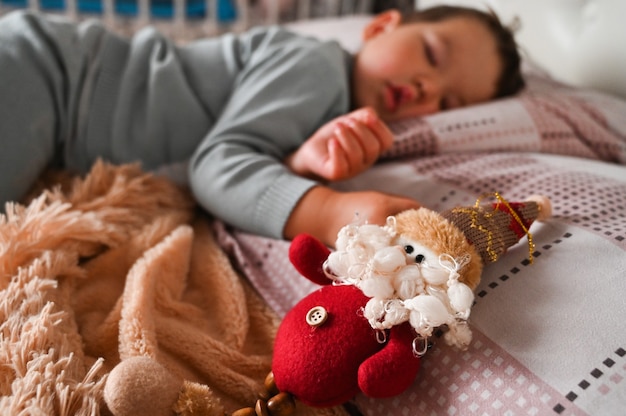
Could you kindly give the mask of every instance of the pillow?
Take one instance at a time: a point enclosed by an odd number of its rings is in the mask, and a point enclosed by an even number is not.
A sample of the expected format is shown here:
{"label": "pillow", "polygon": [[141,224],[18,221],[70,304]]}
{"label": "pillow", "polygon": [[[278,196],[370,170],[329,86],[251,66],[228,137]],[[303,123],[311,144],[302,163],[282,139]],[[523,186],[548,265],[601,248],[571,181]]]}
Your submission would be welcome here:
{"label": "pillow", "polygon": [[396,137],[394,145],[383,157],[389,158],[473,151],[521,151],[559,154],[626,164],[626,120],[623,116],[626,112],[626,101],[612,95],[589,89],[572,87],[558,82],[534,71],[526,70],[527,87],[516,96],[394,123],[390,126]]}

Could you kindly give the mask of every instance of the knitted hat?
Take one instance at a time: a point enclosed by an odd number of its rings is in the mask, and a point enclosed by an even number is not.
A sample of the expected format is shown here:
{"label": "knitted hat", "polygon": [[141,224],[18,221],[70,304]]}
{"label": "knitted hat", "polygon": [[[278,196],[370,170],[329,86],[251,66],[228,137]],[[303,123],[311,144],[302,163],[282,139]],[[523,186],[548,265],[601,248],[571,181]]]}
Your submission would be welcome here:
{"label": "knitted hat", "polygon": [[481,197],[477,200],[475,205],[470,207],[459,207],[443,212],[442,216],[459,228],[481,256],[484,264],[497,261],[507,250],[511,246],[517,243],[524,235],[528,236],[529,252],[531,262],[534,246],[529,229],[532,223],[536,220],[540,221],[547,218],[551,215],[551,207],[549,199],[544,196],[532,196],[523,202],[508,202],[497,193],[493,193],[498,202],[481,205]]}

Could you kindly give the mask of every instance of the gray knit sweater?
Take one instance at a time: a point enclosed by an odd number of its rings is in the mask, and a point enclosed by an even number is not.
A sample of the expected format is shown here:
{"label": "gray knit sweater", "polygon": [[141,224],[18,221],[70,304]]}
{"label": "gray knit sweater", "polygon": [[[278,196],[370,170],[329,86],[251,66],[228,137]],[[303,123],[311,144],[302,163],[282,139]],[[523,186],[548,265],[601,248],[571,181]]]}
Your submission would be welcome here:
{"label": "gray knit sweater", "polygon": [[76,25],[63,20],[26,12],[15,12],[0,20],[0,203],[20,198],[45,168],[51,164],[80,172],[86,172],[97,158],[119,163],[138,161],[149,170],[165,165],[189,161],[189,184],[199,203],[217,217],[243,230],[273,237],[282,237],[283,227],[293,207],[314,182],[291,174],[281,161],[325,122],[349,110],[349,80],[351,57],[335,42],[322,42],[294,34],[278,27],[259,28],[240,35],[227,35],[178,46],[148,27],[129,40],[108,32],[97,20]]}

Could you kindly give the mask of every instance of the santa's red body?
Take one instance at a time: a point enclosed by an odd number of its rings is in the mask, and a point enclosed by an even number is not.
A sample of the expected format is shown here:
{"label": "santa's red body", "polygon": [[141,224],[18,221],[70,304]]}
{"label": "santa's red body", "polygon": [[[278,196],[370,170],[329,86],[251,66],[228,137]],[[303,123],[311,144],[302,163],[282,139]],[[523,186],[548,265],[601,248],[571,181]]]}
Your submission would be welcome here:
{"label": "santa's red body", "polygon": [[305,404],[321,407],[337,405],[346,402],[360,392],[372,397],[391,397],[404,391],[413,381],[419,369],[419,358],[414,355],[412,346],[415,333],[408,323],[393,328],[389,331],[377,333],[362,315],[362,310],[368,299],[359,289],[351,285],[332,286],[321,270],[322,265],[317,263],[328,257],[328,249],[310,236],[300,236],[293,241],[289,257],[299,271],[312,281],[327,284],[304,298],[285,316],[276,337],[272,369],[277,387],[282,391],[290,393]]}

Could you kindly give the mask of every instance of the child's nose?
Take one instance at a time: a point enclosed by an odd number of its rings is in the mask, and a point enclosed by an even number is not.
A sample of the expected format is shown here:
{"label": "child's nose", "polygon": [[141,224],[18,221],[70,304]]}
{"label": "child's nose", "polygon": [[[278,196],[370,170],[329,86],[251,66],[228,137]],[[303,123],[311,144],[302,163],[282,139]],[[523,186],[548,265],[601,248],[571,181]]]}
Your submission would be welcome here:
{"label": "child's nose", "polygon": [[442,89],[440,83],[435,80],[422,78],[417,84],[418,93],[415,101],[415,105],[419,106],[424,114],[428,114],[435,113],[441,109],[442,93]]}
{"label": "child's nose", "polygon": [[424,77],[417,83],[419,92],[417,101],[421,108],[425,109],[429,113],[433,113],[439,111],[441,108],[441,103],[443,95],[442,92],[442,82],[440,78],[436,76],[430,76],[428,77]]}

